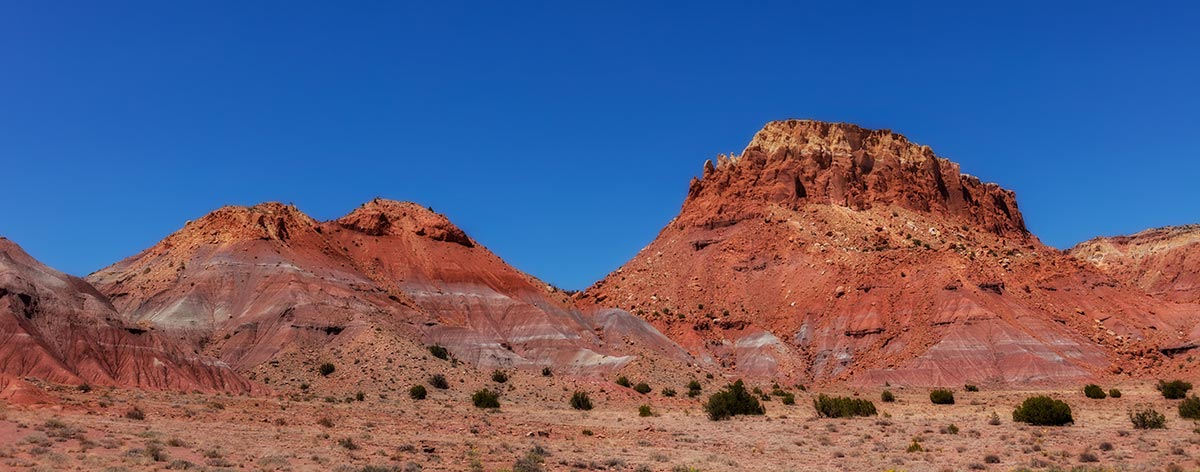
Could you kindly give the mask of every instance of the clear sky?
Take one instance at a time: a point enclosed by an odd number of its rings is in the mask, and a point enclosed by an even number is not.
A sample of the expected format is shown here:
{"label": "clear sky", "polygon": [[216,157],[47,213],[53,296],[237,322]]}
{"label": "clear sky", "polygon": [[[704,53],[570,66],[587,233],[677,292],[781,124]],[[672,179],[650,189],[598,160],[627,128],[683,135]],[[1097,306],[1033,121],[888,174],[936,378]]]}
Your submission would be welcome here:
{"label": "clear sky", "polygon": [[893,129],[961,164],[964,171],[1015,190],[1029,227],[1051,246],[1066,247],[1084,239],[1200,220],[1200,12],[1193,2],[988,2],[907,3],[795,2],[396,2],[208,1],[76,2],[0,1],[0,231],[53,267],[81,276],[137,252],[218,206],[274,200],[293,203],[318,219],[336,218],[376,195],[433,206],[517,267],[565,288],[583,288],[631,258],[677,213],[691,177],[716,153],[739,151],[766,120],[809,117]]}

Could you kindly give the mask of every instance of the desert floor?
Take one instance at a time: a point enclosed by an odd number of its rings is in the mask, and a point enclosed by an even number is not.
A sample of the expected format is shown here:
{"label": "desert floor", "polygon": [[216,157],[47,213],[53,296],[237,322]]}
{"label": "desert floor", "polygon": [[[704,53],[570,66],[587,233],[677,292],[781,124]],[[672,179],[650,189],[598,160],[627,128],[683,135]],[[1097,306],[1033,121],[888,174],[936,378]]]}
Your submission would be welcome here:
{"label": "desert floor", "polygon": [[[956,391],[956,405],[932,405],[925,389],[890,388],[898,396],[895,403],[879,402],[880,389],[834,389],[823,393],[856,394],[875,401],[880,416],[850,419],[818,419],[811,404],[815,392],[796,392],[796,405],[784,406],[778,397],[764,403],[768,414],[722,421],[707,420],[701,402],[713,389],[692,400],[683,385],[673,387],[682,394],[668,399],[658,389],[646,396],[602,381],[517,381],[503,385],[500,410],[475,409],[465,388],[429,389],[429,399],[416,402],[405,392],[365,396],[363,401],[343,398],[235,397],[220,395],[153,393],[98,388],[86,393],[67,387],[58,388],[59,405],[32,407],[0,404],[0,469],[43,470],[544,470],[715,471],[726,470],[1057,470],[1200,470],[1200,434],[1197,423],[1179,418],[1175,402],[1163,399],[1149,383],[1120,385],[1124,396],[1094,401],[1073,390],[1048,391],[1072,406],[1076,424],[1063,427],[1033,427],[1010,421],[1013,408],[1032,391]],[[1168,417],[1166,430],[1135,430],[1129,421],[1128,410],[1148,404]],[[567,403],[575,388],[589,390],[596,409],[576,412]],[[638,406],[650,404],[654,416],[639,417]],[[135,407],[144,413],[144,420],[126,417]],[[989,424],[993,411],[1001,418],[998,425]],[[908,452],[915,439],[923,451]]]}

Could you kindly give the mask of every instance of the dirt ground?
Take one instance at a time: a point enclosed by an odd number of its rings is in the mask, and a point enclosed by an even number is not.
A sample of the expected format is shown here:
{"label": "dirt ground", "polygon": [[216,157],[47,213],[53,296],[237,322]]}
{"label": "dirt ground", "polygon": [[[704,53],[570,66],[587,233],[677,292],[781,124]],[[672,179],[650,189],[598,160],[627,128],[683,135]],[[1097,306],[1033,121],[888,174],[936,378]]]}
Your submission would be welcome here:
{"label": "dirt ground", "polygon": [[[874,400],[880,415],[868,418],[818,419],[811,403],[816,392],[795,391],[796,405],[783,405],[779,396],[764,403],[766,415],[709,421],[701,403],[716,387],[706,384],[704,394],[689,399],[685,385],[674,385],[677,397],[664,397],[659,386],[645,396],[606,381],[514,379],[502,386],[499,410],[474,408],[469,387],[455,384],[445,391],[428,387],[429,398],[418,402],[405,393],[365,396],[363,400],[319,396],[259,398],[96,389],[86,393],[63,387],[51,392],[62,400],[59,405],[30,407],[0,404],[0,470],[327,470],[350,471],[395,470],[572,470],[683,471],[761,470],[769,471],[882,470],[929,471],[956,470],[1200,470],[1200,425],[1178,417],[1177,402],[1163,399],[1149,383],[1121,385],[1122,398],[1086,399],[1080,391],[1041,391],[1069,402],[1077,423],[1063,427],[1034,427],[1012,422],[1011,410],[1032,392],[1004,391],[956,392],[956,405],[932,405],[926,389],[891,388],[898,400],[894,403],[879,402],[880,389],[822,391]],[[1127,416],[1130,408],[1149,405],[1167,416],[1166,429],[1135,430]],[[594,410],[571,410],[568,400],[575,389],[589,390]],[[642,404],[649,405],[653,416],[638,416]],[[144,420],[128,413],[136,409],[144,413]],[[993,411],[999,416],[999,424],[990,424]],[[908,452],[915,440],[921,451]]]}

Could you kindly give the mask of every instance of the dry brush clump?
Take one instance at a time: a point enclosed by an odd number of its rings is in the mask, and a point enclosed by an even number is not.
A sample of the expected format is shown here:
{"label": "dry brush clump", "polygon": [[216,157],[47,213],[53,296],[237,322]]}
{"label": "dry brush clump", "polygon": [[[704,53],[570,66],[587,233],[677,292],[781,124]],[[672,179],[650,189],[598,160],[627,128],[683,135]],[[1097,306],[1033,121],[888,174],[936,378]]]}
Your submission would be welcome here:
{"label": "dry brush clump", "polygon": [[859,416],[873,416],[877,414],[876,408],[872,402],[868,400],[848,397],[831,397],[824,394],[820,394],[817,399],[814,399],[814,407],[820,417],[835,418],[843,418]]}
{"label": "dry brush clump", "polygon": [[1014,421],[1041,426],[1059,426],[1074,423],[1070,407],[1065,402],[1042,395],[1027,398],[1021,405],[1014,410],[1012,416]]}
{"label": "dry brush clump", "polygon": [[745,389],[743,381],[739,379],[722,390],[710,396],[705,407],[710,419],[715,421],[726,419],[738,415],[760,415],[765,414],[765,410],[757,399]]}

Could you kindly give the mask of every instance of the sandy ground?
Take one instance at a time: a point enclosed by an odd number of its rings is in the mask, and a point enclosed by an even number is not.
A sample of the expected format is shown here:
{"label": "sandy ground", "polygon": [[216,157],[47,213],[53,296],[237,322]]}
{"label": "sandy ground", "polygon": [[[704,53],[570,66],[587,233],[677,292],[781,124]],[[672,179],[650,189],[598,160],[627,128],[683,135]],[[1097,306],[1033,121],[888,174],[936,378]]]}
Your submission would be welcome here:
{"label": "sandy ground", "polygon": [[[874,400],[881,414],[875,418],[817,419],[810,400],[816,393],[796,391],[796,405],[784,406],[777,397],[765,403],[767,415],[714,422],[706,418],[701,402],[713,389],[692,400],[683,385],[673,386],[681,395],[667,399],[658,389],[645,396],[602,381],[514,379],[504,386],[499,411],[472,407],[469,388],[453,384],[449,390],[429,389],[429,399],[415,402],[406,394],[369,395],[362,401],[318,397],[298,401],[281,397],[258,398],[95,389],[88,393],[62,388],[53,393],[63,400],[57,406],[25,407],[0,404],[0,469],[39,470],[504,470],[649,470],[653,471],[792,470],[904,470],[908,471],[1053,469],[1108,470],[1200,470],[1200,425],[1179,418],[1175,402],[1163,399],[1149,384],[1122,385],[1122,399],[1091,400],[1074,391],[1045,392],[1069,402],[1077,424],[1064,427],[1034,427],[1011,422],[1011,410],[1031,392],[1002,391],[956,392],[956,405],[931,405],[926,389],[891,388],[899,400],[893,404],[878,401],[881,389],[833,390],[825,393],[854,394]],[[1126,412],[1140,405],[1149,405],[1168,416],[1166,430],[1135,430]],[[574,388],[589,390],[596,407],[590,411],[572,411],[567,402]],[[142,421],[125,417],[135,406],[146,413]],[[638,406],[649,404],[655,416],[639,417]],[[992,411],[1000,415],[1000,425],[988,424]],[[915,438],[923,451],[907,452]],[[944,431],[953,423],[958,434]]]}

